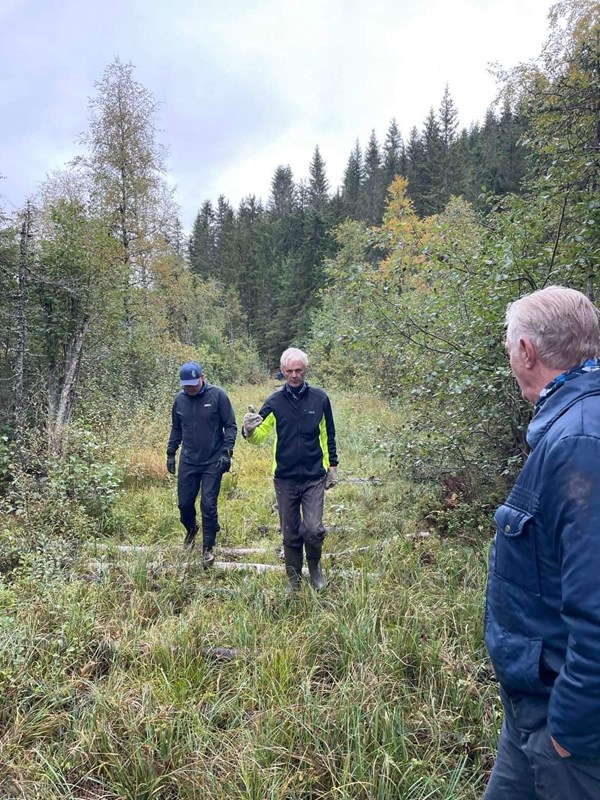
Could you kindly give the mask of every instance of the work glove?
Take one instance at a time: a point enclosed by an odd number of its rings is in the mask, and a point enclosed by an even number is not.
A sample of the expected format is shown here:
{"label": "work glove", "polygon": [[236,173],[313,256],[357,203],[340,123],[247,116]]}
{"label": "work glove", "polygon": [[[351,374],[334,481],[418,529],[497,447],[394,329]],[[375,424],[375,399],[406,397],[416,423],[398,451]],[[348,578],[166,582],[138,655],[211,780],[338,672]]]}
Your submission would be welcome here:
{"label": "work glove", "polygon": [[330,466],[327,470],[324,486],[325,490],[329,489],[336,485],[337,481],[337,466]]}
{"label": "work glove", "polygon": [[169,473],[174,475],[176,472],[176,462],[174,454],[173,456],[167,456],[166,465],[167,470]]}
{"label": "work glove", "polygon": [[218,459],[217,465],[221,473],[223,474],[230,471],[231,465],[231,458],[229,454],[224,454]]}
{"label": "work glove", "polygon": [[251,436],[255,429],[261,424],[263,420],[259,413],[255,413],[253,405],[248,405],[248,411],[243,418],[243,425],[242,430],[245,437]]}

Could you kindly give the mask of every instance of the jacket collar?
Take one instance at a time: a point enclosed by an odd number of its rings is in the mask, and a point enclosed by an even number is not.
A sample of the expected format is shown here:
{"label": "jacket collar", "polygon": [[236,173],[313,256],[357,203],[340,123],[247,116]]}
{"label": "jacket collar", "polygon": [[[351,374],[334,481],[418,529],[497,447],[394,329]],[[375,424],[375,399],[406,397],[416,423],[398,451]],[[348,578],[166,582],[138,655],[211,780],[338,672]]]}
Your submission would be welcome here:
{"label": "jacket collar", "polygon": [[588,395],[595,394],[600,394],[600,370],[581,374],[571,380],[562,384],[558,390],[549,395],[529,425],[527,432],[527,440],[531,448],[535,447],[558,418],[574,404]]}
{"label": "jacket collar", "polygon": [[284,389],[290,397],[298,399],[300,397],[308,390],[308,384],[305,380],[304,382],[298,391],[294,392],[289,386],[286,381],[284,385]]}

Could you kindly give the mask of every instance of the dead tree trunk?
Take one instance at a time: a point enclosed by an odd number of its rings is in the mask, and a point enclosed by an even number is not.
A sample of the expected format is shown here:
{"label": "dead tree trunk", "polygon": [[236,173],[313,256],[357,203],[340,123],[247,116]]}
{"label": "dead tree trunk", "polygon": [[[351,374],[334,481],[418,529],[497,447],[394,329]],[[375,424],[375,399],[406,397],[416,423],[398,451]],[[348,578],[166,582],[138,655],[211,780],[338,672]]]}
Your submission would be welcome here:
{"label": "dead tree trunk", "polygon": [[89,328],[89,320],[85,319],[78,331],[72,335],[65,360],[64,371],[58,404],[55,409],[49,408],[49,416],[52,415],[49,427],[49,446],[52,453],[57,456],[62,455],[66,427],[71,417],[75,394],[75,389],[79,373],[85,338]]}
{"label": "dead tree trunk", "polygon": [[30,201],[26,205],[25,213],[20,232],[20,251],[18,269],[18,280],[16,302],[17,341],[17,354],[15,368],[15,405],[14,409],[15,429],[15,439],[17,458],[21,464],[24,459],[25,401],[24,384],[26,341],[26,309],[27,287],[27,275],[29,260],[29,241],[31,237],[31,220],[32,214]]}

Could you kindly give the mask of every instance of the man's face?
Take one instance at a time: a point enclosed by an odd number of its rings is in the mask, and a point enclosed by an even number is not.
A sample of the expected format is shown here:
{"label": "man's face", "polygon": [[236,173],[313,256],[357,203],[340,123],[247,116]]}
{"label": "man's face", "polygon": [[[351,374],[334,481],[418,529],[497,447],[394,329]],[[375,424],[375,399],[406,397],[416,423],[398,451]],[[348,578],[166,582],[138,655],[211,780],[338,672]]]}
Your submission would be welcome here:
{"label": "man's face", "polygon": [[281,368],[285,379],[289,386],[296,388],[299,387],[303,384],[307,370],[307,368],[300,359],[294,359],[281,366]]}
{"label": "man's face", "polygon": [[204,377],[205,376],[201,375],[198,380],[197,384],[191,385],[185,385],[183,388],[185,393],[192,396],[196,395],[202,388],[204,381]]}

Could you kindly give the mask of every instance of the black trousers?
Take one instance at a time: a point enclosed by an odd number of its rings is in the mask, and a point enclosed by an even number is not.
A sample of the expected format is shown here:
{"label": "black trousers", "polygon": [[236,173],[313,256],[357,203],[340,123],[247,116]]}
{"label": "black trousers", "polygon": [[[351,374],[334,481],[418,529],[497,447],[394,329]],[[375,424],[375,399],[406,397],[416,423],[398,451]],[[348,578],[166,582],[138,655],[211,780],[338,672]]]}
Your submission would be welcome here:
{"label": "black trousers", "polygon": [[274,483],[278,506],[283,542],[287,547],[301,548],[304,543],[308,558],[320,556],[325,530],[322,522],[324,502],[324,478],[316,480],[300,482],[292,480],[275,478]]}
{"label": "black trousers", "polygon": [[216,536],[220,529],[218,518],[217,506],[222,477],[222,472],[216,463],[200,466],[189,464],[180,460],[179,464],[177,485],[178,493],[178,505],[180,512],[180,519],[187,532],[197,530],[195,503],[199,493],[201,493],[200,507],[201,511],[203,547],[214,547]]}

